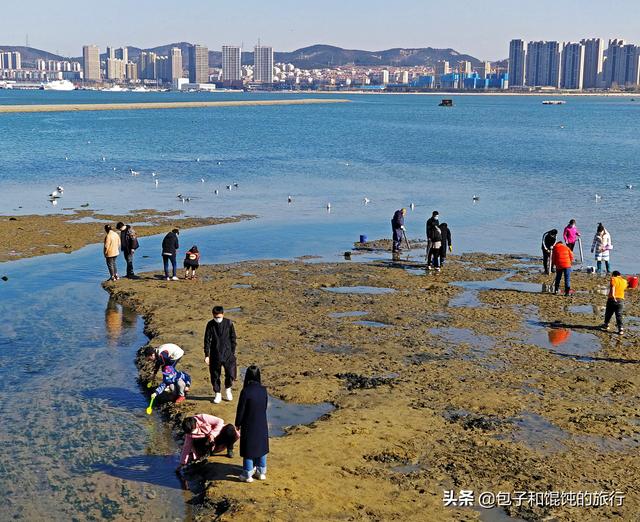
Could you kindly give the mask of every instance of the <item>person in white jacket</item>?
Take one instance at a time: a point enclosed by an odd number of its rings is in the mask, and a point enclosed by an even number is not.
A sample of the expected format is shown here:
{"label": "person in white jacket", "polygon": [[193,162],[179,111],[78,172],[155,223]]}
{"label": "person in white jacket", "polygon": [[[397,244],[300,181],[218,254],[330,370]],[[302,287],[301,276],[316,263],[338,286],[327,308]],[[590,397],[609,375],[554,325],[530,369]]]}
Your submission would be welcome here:
{"label": "person in white jacket", "polygon": [[599,223],[597,230],[592,243],[591,252],[595,254],[595,259],[597,264],[596,273],[602,273],[602,262],[605,262],[606,273],[610,274],[610,252],[613,248],[612,243],[611,236],[602,223]]}

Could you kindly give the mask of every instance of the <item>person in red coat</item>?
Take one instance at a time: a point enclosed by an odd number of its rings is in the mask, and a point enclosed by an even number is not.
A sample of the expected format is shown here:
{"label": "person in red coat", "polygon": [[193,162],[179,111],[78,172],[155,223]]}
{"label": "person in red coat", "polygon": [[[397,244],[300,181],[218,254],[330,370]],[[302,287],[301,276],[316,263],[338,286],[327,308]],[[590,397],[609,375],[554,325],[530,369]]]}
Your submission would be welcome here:
{"label": "person in red coat", "polygon": [[570,280],[571,272],[574,257],[570,248],[565,245],[562,241],[559,241],[554,245],[552,254],[553,264],[556,268],[555,287],[555,293],[559,293],[559,288],[562,277],[564,274],[565,290],[565,295],[571,295],[575,293],[571,288]]}

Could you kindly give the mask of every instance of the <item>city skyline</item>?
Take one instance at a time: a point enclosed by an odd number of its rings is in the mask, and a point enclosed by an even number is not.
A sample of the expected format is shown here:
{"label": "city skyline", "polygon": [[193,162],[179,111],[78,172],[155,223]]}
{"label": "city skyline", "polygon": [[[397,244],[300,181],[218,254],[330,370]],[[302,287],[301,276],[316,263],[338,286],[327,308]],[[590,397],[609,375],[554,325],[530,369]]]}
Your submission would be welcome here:
{"label": "city skyline", "polygon": [[[390,10],[389,4],[379,0],[343,2],[328,0],[320,5],[302,5],[286,0],[275,7],[252,0],[248,0],[240,11],[229,2],[211,5],[204,0],[193,0],[192,5],[176,11],[168,0],[155,0],[152,10],[143,2],[132,4],[123,0],[112,0],[108,16],[119,23],[96,24],[95,8],[103,3],[75,0],[66,0],[53,3],[43,0],[33,0],[29,11],[14,3],[3,7],[4,28],[1,45],[24,45],[28,33],[30,46],[73,58],[88,41],[103,49],[110,45],[134,45],[143,49],[152,48],[162,42],[196,41],[214,50],[226,45],[240,45],[249,50],[261,39],[278,51],[289,51],[319,43],[350,49],[379,50],[397,47],[415,48],[428,47],[450,49],[493,61],[508,58],[504,42],[517,37],[527,40],[579,41],[584,33],[606,38],[620,38],[629,41],[640,41],[640,29],[634,21],[640,14],[639,3],[625,0],[618,2],[617,9],[605,9],[595,0],[561,3],[543,0],[533,5],[510,4],[497,0],[488,0],[479,6],[460,0],[451,0],[444,11],[441,3],[413,0],[398,0]],[[74,20],[74,31],[60,32],[58,24],[68,24],[70,15]],[[445,15],[455,13],[455,25]],[[128,12],[126,17],[117,16],[121,12]]]}

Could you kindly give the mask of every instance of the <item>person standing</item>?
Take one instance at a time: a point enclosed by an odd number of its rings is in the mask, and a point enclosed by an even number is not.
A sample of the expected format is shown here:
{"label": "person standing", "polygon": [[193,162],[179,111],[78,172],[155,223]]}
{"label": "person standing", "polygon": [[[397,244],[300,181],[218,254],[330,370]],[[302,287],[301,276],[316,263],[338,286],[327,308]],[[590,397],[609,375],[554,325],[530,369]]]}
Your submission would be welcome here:
{"label": "person standing", "polygon": [[117,222],[116,229],[120,232],[121,246],[126,263],[126,277],[133,279],[137,278],[134,272],[133,260],[135,251],[139,246],[136,234],[132,227],[121,222]]}
{"label": "person standing", "polygon": [[551,254],[554,246],[556,244],[558,231],[557,229],[553,229],[544,233],[542,237],[542,243],[541,245],[543,257],[543,263],[544,273],[548,275],[551,272],[554,265],[550,262],[551,258]]}
{"label": "person standing", "polygon": [[433,226],[439,224],[439,211],[433,211],[431,218],[428,219],[426,223],[427,250],[427,261],[429,266],[429,253],[431,249],[432,238],[433,232]]}
{"label": "person standing", "polygon": [[446,260],[447,250],[450,252],[452,251],[452,239],[450,230],[447,223],[442,223],[440,226],[442,238],[442,241],[440,249],[440,266],[443,267]]}
{"label": "person standing", "polygon": [[595,253],[595,258],[597,265],[596,273],[600,274],[602,270],[602,262],[605,262],[606,273],[610,274],[610,252],[613,248],[612,243],[611,236],[602,223],[599,223],[593,241],[591,249],[591,253]]}
{"label": "person standing", "polygon": [[555,287],[555,293],[559,293],[559,288],[562,277],[564,274],[565,291],[565,295],[571,295],[575,293],[571,288],[571,274],[573,259],[573,254],[569,248],[560,241],[558,241],[553,248],[552,255],[553,264],[556,268]]}
{"label": "person standing", "polygon": [[110,276],[110,281],[116,281],[120,278],[117,272],[117,258],[120,253],[120,249],[121,243],[119,234],[114,231],[111,225],[106,224],[104,228],[106,234],[104,240],[104,246],[103,251]]}
{"label": "person standing", "polygon": [[406,214],[406,208],[401,208],[403,209],[396,210],[391,221],[392,226],[393,238],[393,243],[392,252],[395,253],[400,252],[401,248],[401,243],[403,238],[403,234],[406,230],[404,224],[404,217]]}
{"label": "person standing", "polygon": [[573,253],[575,244],[581,235],[577,228],[575,219],[571,219],[568,224],[565,228],[563,232],[563,238],[566,245]]}
{"label": "person standing", "polygon": [[436,271],[440,271],[440,252],[442,244],[442,232],[439,223],[437,222],[431,225],[429,241],[430,248],[428,253],[427,268],[430,269],[435,269]]}
{"label": "person standing", "polygon": [[613,315],[615,314],[618,331],[619,336],[624,334],[622,315],[624,306],[625,292],[628,286],[628,282],[621,275],[619,271],[613,271],[609,289],[605,312],[604,323],[602,327],[605,331],[609,331],[609,323]]}
{"label": "person standing", "polygon": [[[177,251],[179,247],[179,243],[178,239],[179,231],[178,229],[174,229],[164,237],[162,244],[162,253],[164,273],[167,281],[172,280],[176,281],[179,280],[176,273],[177,257]],[[169,260],[172,265],[172,276],[170,279],[168,268]]]}
{"label": "person standing", "polygon": [[253,364],[246,370],[243,388],[240,395],[236,414],[235,425],[240,433],[240,454],[243,459],[243,473],[241,479],[246,482],[253,482],[253,475],[258,473],[258,480],[266,480],[267,466],[267,455],[269,451],[269,440],[267,414],[268,395],[266,389],[261,383],[260,369]]}
{"label": "person standing", "polygon": [[231,320],[224,318],[224,310],[222,306],[214,306],[212,310],[213,318],[206,326],[204,344],[205,363],[209,365],[210,377],[214,394],[213,403],[218,404],[222,401],[221,388],[221,373],[224,366],[225,376],[224,382],[225,388],[225,400],[232,401],[232,385],[236,377],[237,368],[236,357],[236,334],[234,325]]}

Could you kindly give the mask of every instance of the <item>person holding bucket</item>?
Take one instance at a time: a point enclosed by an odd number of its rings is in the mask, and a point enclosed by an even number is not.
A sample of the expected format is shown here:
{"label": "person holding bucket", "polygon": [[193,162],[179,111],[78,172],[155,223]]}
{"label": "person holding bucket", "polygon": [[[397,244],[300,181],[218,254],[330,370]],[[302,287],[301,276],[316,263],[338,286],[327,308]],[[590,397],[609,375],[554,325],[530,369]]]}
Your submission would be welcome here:
{"label": "person holding bucket", "polygon": [[606,273],[610,274],[610,252],[613,248],[612,243],[611,236],[602,223],[599,223],[596,233],[594,237],[591,249],[591,253],[595,253],[595,258],[597,265],[596,271],[599,275],[602,271],[602,262],[605,262]]}

